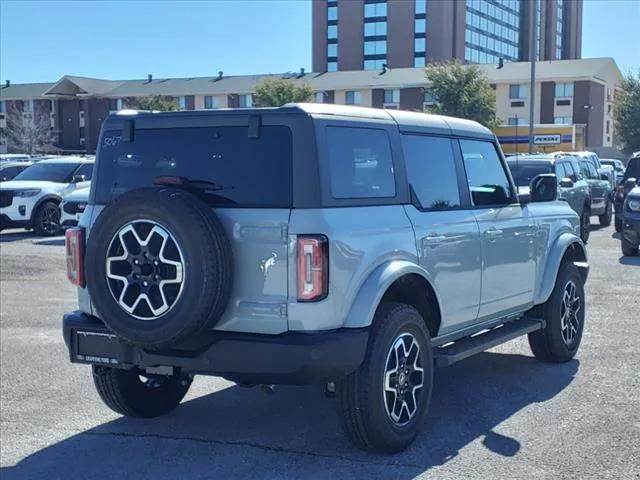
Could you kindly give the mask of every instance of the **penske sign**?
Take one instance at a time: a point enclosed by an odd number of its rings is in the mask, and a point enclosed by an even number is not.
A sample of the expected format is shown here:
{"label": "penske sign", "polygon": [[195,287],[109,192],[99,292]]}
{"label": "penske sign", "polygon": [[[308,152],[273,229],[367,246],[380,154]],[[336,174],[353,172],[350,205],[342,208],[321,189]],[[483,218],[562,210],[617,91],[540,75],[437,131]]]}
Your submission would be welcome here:
{"label": "penske sign", "polygon": [[537,134],[533,136],[533,143],[536,145],[557,145],[561,143],[561,134]]}

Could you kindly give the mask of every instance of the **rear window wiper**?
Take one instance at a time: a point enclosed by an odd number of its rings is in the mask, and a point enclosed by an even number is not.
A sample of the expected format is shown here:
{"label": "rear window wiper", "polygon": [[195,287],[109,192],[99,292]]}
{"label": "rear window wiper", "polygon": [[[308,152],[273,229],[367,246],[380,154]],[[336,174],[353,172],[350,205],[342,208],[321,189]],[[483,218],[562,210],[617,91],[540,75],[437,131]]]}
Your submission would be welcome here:
{"label": "rear window wiper", "polygon": [[233,190],[234,186],[225,186],[212,181],[200,179],[189,179],[185,177],[177,176],[159,176],[153,178],[153,185],[176,186],[182,186],[188,188],[194,188],[212,192],[223,190]]}

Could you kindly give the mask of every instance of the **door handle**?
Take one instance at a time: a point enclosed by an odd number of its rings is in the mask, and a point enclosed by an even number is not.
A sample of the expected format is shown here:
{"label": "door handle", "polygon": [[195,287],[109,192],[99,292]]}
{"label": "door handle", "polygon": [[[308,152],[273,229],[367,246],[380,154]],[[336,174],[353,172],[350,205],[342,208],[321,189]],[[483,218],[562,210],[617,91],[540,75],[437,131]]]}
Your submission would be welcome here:
{"label": "door handle", "polygon": [[443,242],[447,238],[443,235],[439,235],[434,233],[430,233],[425,236],[425,243],[431,245],[432,247],[437,245]]}
{"label": "door handle", "polygon": [[489,228],[485,233],[485,234],[488,238],[490,242],[495,242],[496,238],[502,235],[503,234],[503,230],[493,228]]}

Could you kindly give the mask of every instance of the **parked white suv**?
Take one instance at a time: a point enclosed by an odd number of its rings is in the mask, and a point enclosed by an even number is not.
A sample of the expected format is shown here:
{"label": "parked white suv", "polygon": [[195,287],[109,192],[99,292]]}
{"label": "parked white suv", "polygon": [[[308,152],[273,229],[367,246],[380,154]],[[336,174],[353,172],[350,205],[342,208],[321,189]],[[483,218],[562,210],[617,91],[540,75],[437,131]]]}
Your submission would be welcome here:
{"label": "parked white suv", "polygon": [[89,186],[93,170],[93,159],[67,156],[43,160],[29,167],[10,181],[0,183],[0,230],[11,228],[33,228],[37,234],[45,236],[57,235],[61,230],[59,205],[63,196],[74,190]]}
{"label": "parked white suv", "polygon": [[89,199],[90,187],[79,188],[64,196],[60,208],[61,214],[60,221],[62,228],[65,228],[77,226],[81,216],[85,209]]}

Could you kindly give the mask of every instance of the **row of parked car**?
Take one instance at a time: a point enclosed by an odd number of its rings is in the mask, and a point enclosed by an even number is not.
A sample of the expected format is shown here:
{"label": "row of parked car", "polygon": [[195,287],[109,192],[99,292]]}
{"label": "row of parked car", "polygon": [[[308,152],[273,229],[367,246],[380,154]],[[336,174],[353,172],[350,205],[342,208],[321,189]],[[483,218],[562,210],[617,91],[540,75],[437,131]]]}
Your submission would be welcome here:
{"label": "row of parked car", "polygon": [[20,228],[33,229],[37,235],[51,236],[60,234],[63,228],[76,225],[88,199],[90,184],[93,172],[94,158],[89,156],[48,156],[42,159],[29,157],[17,159],[15,154],[12,158],[0,158],[0,186],[0,230],[11,228]]}
{"label": "row of parked car", "polygon": [[636,197],[640,193],[637,186],[640,179],[640,155],[634,155],[626,166],[619,160],[609,159],[601,160],[594,152],[558,152],[546,154],[510,156],[506,159],[521,197],[529,195],[531,181],[540,174],[555,174],[558,179],[558,198],[567,201],[581,219],[581,238],[586,243],[589,237],[591,216],[597,216],[601,227],[609,226],[613,219],[616,232],[621,233],[623,254],[628,255],[638,254],[639,232],[638,218],[640,210]]}

